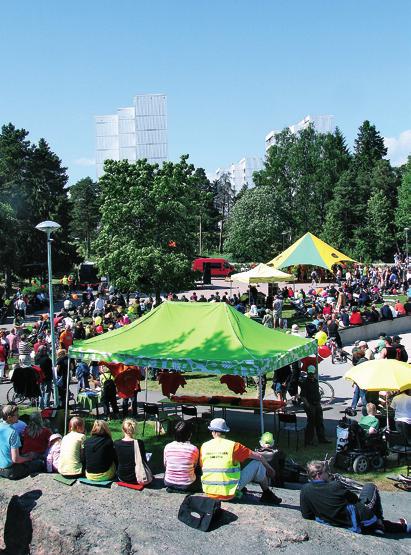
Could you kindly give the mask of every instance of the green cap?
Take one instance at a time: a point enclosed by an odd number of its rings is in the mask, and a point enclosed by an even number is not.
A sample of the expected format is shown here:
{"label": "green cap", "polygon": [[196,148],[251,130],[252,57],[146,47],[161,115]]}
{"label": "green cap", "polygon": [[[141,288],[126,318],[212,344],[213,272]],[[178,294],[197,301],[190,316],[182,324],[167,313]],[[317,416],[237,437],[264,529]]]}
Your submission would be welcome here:
{"label": "green cap", "polygon": [[307,368],[307,373],[315,373],[316,371],[316,367],[313,365],[309,365]]}
{"label": "green cap", "polygon": [[272,433],[270,432],[266,432],[261,436],[260,441],[260,445],[262,446],[266,445],[273,446],[274,444],[274,438]]}

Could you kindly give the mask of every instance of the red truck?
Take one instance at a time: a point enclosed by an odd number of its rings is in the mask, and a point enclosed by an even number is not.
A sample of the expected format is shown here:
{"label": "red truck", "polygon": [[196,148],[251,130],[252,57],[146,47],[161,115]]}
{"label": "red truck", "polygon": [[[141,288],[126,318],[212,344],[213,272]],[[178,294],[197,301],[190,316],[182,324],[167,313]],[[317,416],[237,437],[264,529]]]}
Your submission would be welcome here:
{"label": "red truck", "polygon": [[198,258],[193,261],[192,268],[193,271],[198,271],[202,273],[204,272],[204,264],[209,264],[210,271],[211,277],[215,278],[219,277],[224,278],[231,275],[233,273],[235,273],[235,269],[226,259],[222,258],[211,258],[201,257],[203,258]]}

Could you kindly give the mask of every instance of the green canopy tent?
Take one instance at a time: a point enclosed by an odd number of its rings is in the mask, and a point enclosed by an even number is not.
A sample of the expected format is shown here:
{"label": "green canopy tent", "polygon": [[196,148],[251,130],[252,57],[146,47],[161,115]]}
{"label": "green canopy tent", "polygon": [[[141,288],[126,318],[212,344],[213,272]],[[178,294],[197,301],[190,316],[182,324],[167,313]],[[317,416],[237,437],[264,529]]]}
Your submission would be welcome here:
{"label": "green canopy tent", "polygon": [[[269,329],[251,320],[225,303],[185,303],[165,302],[140,319],[125,327],[84,341],[77,341],[69,350],[69,357],[84,360],[101,360],[139,366],[184,371],[204,372],[214,374],[260,375],[274,370],[317,352],[316,342]],[[66,410],[68,405],[68,387],[67,387]],[[260,399],[261,413],[262,419],[262,399]]]}

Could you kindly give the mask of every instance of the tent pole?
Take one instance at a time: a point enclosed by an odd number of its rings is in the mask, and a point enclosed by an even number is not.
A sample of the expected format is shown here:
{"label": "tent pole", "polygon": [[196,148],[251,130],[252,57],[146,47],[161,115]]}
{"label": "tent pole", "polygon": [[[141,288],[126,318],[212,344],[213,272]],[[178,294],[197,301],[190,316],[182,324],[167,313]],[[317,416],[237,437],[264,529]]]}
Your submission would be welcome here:
{"label": "tent pole", "polygon": [[259,377],[259,387],[260,407],[260,420],[261,434],[265,433],[264,432],[264,423],[263,404],[262,384],[262,376],[260,372]]}
{"label": "tent pole", "polygon": [[145,403],[147,403],[147,397],[148,391],[147,393],[148,379],[148,367],[145,367]]}
{"label": "tent pole", "polygon": [[386,393],[386,420],[387,430],[390,431],[389,420],[389,402],[387,392]]}
{"label": "tent pole", "polygon": [[68,416],[68,407],[69,395],[70,375],[70,356],[68,353],[67,364],[67,373],[66,388],[65,405],[65,409],[64,430],[64,434],[65,436],[67,432]]}

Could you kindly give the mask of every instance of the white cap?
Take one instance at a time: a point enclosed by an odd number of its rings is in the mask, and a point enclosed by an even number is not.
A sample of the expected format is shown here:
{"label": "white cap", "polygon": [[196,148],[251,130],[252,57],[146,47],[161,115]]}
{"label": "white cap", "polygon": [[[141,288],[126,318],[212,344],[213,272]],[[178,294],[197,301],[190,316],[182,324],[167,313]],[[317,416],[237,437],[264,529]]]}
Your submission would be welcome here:
{"label": "white cap", "polygon": [[225,420],[221,418],[216,418],[211,421],[209,426],[208,427],[209,431],[224,432],[229,432],[230,430]]}

